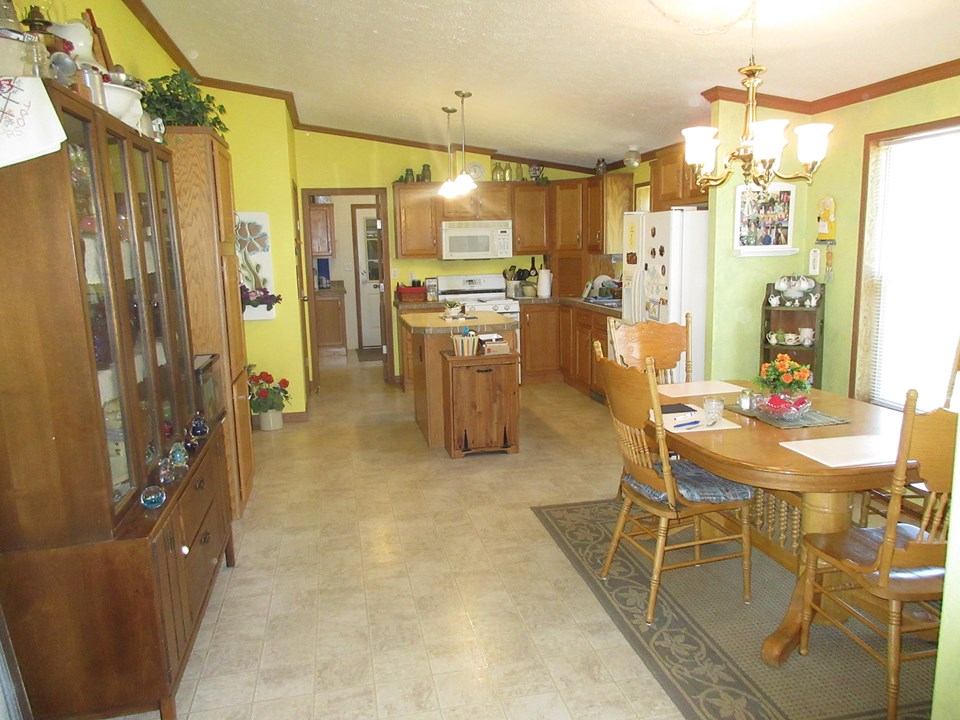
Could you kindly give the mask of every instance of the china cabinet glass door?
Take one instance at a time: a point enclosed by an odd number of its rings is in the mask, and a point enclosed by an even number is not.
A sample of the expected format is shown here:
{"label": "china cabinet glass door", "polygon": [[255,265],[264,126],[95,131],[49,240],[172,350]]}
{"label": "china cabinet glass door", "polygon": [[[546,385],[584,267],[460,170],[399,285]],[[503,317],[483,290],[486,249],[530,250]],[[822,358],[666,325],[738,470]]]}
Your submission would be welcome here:
{"label": "china cabinet glass door", "polygon": [[133,493],[137,484],[130,465],[129,419],[121,399],[122,379],[117,361],[121,357],[115,320],[116,312],[113,302],[116,295],[111,288],[109,256],[97,175],[94,170],[93,130],[91,121],[65,112],[62,117],[70,169],[74,209],[82,250],[84,276],[92,345],[97,372],[100,400],[102,406],[114,508],[122,505]]}
{"label": "china cabinet glass door", "polygon": [[[140,433],[139,446],[142,453],[142,475],[145,476],[156,463],[162,451],[154,372],[157,365],[155,357],[156,348],[152,346],[152,313],[148,312],[150,295],[145,274],[141,267],[136,243],[148,238],[143,214],[135,211],[128,161],[128,146],[126,138],[107,132],[107,153],[114,197],[120,255],[122,262],[122,288],[117,300],[126,303],[130,339],[133,347],[136,394],[135,403],[140,416],[137,425]],[[163,407],[163,423],[173,431],[173,408]]]}
{"label": "china cabinet glass door", "polygon": [[155,163],[157,189],[158,249],[162,278],[162,285],[165,289],[167,330],[171,352],[171,365],[174,377],[179,379],[181,385],[178,395],[184,404],[179,417],[181,423],[189,422],[197,405],[194,397],[193,370],[193,359],[190,353],[189,336],[186,317],[186,301],[182,276],[182,269],[173,199],[172,172],[169,160],[157,155]]}

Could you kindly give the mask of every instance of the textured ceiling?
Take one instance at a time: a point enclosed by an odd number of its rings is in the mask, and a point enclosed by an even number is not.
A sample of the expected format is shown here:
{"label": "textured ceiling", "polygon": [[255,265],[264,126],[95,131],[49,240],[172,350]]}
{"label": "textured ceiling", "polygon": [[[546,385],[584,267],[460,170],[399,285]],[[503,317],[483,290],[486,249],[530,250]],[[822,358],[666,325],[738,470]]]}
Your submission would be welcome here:
{"label": "textured ceiling", "polygon": [[[749,16],[723,32],[703,34],[697,29],[717,29],[745,15],[750,0],[293,0],[144,0],[146,5],[201,76],[293,92],[302,124],[430,143],[445,143],[444,105],[456,105],[455,88],[473,92],[466,105],[467,144],[496,149],[500,154],[591,168],[598,157],[619,160],[629,144],[646,151],[679,141],[681,127],[709,121],[709,106],[700,93],[714,86],[740,87],[737,68],[749,60],[752,25]],[[811,101],[960,57],[960,0],[757,0],[755,47],[757,61],[769,67],[761,93]]]}

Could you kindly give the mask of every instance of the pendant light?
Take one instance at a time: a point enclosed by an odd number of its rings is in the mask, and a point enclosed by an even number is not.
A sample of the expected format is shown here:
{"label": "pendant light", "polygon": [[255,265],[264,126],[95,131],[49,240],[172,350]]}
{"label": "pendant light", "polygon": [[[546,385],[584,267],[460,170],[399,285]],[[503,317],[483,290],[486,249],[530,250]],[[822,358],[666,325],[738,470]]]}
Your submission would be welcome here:
{"label": "pendant light", "polygon": [[452,180],[455,169],[455,162],[452,156],[451,150],[450,127],[450,115],[457,112],[456,108],[445,106],[441,109],[446,113],[447,121],[447,152],[448,168],[447,179],[441,186],[438,191],[439,195],[445,198],[452,198],[458,196],[458,190],[453,178]]}
{"label": "pendant light", "polygon": [[469,175],[466,169],[465,123],[465,99],[472,96],[472,93],[468,91],[458,90],[454,93],[460,98],[461,106],[461,117],[462,139],[461,143],[462,153],[462,170],[455,182],[458,189],[458,195],[464,195],[477,188],[476,181]]}

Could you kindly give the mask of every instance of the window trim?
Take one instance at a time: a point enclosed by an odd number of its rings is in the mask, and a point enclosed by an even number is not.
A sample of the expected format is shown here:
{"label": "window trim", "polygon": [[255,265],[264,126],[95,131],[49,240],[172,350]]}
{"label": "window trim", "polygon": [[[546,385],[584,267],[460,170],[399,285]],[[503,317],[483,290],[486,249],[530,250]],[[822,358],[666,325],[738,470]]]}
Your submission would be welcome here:
{"label": "window trim", "polygon": [[948,118],[866,134],[863,143],[860,196],[861,200],[860,205],[855,285],[848,388],[848,395],[852,398],[856,398],[856,370],[858,362],[862,296],[863,266],[865,251],[865,234],[868,209],[867,205],[868,199],[870,178],[869,174],[871,155],[881,142],[951,128],[960,128],[960,115]]}

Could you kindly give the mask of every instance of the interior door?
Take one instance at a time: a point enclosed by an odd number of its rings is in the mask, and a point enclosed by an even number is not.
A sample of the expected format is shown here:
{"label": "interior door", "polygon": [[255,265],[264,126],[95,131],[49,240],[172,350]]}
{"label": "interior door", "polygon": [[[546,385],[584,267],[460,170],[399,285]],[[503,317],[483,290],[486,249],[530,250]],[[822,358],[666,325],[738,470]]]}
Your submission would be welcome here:
{"label": "interior door", "polygon": [[352,205],[353,212],[355,241],[357,252],[359,335],[359,347],[364,348],[383,348],[383,329],[381,309],[381,296],[384,288],[382,275],[381,248],[382,231],[376,205]]}
{"label": "interior door", "polygon": [[317,379],[311,376],[307,320],[309,296],[305,290],[304,281],[303,246],[298,207],[298,189],[296,183],[292,183],[292,204],[294,216],[294,233],[296,267],[297,295],[302,304],[300,315],[300,331],[301,337],[304,386],[311,392],[315,386]]}

